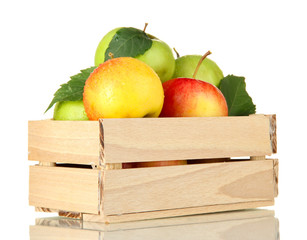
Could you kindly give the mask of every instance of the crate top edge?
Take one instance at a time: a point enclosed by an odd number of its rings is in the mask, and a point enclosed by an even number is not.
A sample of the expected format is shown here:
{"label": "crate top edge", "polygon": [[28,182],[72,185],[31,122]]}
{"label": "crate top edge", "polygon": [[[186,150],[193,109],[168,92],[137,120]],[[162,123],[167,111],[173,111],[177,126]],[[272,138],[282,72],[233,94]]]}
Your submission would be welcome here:
{"label": "crate top edge", "polygon": [[148,120],[157,119],[157,121],[165,119],[171,120],[172,119],[176,120],[181,119],[191,119],[189,120],[198,119],[235,119],[242,118],[259,117],[263,117],[276,116],[276,114],[272,114],[254,114],[247,116],[230,116],[210,117],[165,117],[145,118],[101,118],[98,120],[85,120],[81,121],[77,120],[78,121],[70,120],[55,120],[50,118],[46,119],[36,119],[28,120],[28,122],[37,122],[41,121],[48,122],[48,121],[53,122],[65,122],[69,123],[76,122],[80,123],[81,122],[96,122],[100,121],[124,120],[122,119],[131,120],[146,121]]}

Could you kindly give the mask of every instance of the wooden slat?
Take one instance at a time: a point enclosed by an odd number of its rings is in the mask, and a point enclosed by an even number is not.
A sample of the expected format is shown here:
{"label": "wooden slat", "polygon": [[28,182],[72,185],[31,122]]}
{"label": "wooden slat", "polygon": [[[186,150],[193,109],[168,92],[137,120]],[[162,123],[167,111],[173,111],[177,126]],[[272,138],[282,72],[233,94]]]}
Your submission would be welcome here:
{"label": "wooden slat", "polygon": [[273,159],[273,163],[274,175],[274,181],[275,187],[274,196],[277,197],[278,195],[278,184],[279,180],[278,182],[279,176],[279,160],[277,159]]}
{"label": "wooden slat", "polygon": [[120,215],[110,215],[105,217],[104,222],[111,223],[125,222],[136,221],[147,219],[159,219],[164,218],[184,216],[188,216],[200,214],[206,214],[224,212],[238,210],[249,209],[253,208],[273,206],[275,201],[250,201],[252,202],[247,202],[227,204],[208,205],[206,206],[187,208],[166,210],[147,212],[135,213],[131,213]]}
{"label": "wooden slat", "polygon": [[29,204],[40,208],[57,209],[67,211],[91,213],[98,214],[100,205],[99,200],[99,188],[98,186],[99,170],[89,169],[84,169],[61,167],[30,166],[29,183]]}
{"label": "wooden slat", "polygon": [[98,165],[99,157],[99,125],[97,121],[64,121],[43,120],[39,121],[28,121],[28,153],[29,151],[28,159],[43,162],[56,162],[65,163],[88,164]]}
{"label": "wooden slat", "polygon": [[262,115],[253,115],[246,117],[219,117],[197,118],[157,118],[123,119],[106,119],[100,120],[103,136],[102,144],[104,149],[102,156],[104,163],[130,162],[151,161],[191,159],[216,158],[251,156],[263,156],[272,154],[272,147],[270,133],[270,117]]}
{"label": "wooden slat", "polygon": [[103,208],[105,215],[109,215],[173,209],[213,205],[261,201],[274,201],[273,160],[260,160],[258,161],[245,161],[205,164],[174,166],[153,168],[126,169],[105,171]]}
{"label": "wooden slat", "polygon": [[272,114],[274,115],[267,115],[265,116],[269,117],[270,123],[270,135],[272,150],[273,153],[277,153],[277,129],[276,118],[276,114]]}
{"label": "wooden slat", "polygon": [[89,214],[83,214],[83,220],[89,222],[115,223],[135,221],[143,220],[167,218],[172,217],[187,216],[199,214],[215,213],[228,211],[248,209],[253,208],[273,206],[274,204],[274,200],[270,200],[266,201],[256,201],[236,203],[228,204],[224,204],[210,205],[198,207],[183,208],[169,209],[170,210],[151,211],[135,213],[130,213],[118,215],[109,215],[109,216]]}
{"label": "wooden slat", "polygon": [[[28,128],[28,143],[29,159],[42,162],[87,164],[96,165],[114,163],[170,160],[216,158],[269,155],[276,152],[276,115],[253,115],[246,117],[191,118],[150,118],[128,119],[103,119],[99,132],[99,125],[97,121],[57,121],[51,120],[29,121]],[[102,134],[100,142],[99,134]]]}

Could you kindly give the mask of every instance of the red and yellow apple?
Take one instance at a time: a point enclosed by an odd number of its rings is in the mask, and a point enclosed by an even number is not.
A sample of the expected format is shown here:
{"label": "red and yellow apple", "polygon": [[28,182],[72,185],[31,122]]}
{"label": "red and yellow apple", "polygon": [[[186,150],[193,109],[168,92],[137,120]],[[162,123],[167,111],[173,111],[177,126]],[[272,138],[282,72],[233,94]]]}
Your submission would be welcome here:
{"label": "red and yellow apple", "polygon": [[83,96],[84,108],[89,120],[97,120],[101,118],[128,118],[151,117],[158,117],[162,109],[164,96],[162,84],[158,76],[151,67],[139,60],[129,57],[120,57],[108,60],[97,67],[91,74],[85,83]]}
{"label": "red and yellow apple", "polygon": [[209,117],[228,116],[228,109],[226,101],[223,95],[219,89],[213,85],[207,82],[202,81],[191,78],[176,78],[171,80],[170,80],[163,83],[164,95],[165,95],[163,108],[160,117]]}

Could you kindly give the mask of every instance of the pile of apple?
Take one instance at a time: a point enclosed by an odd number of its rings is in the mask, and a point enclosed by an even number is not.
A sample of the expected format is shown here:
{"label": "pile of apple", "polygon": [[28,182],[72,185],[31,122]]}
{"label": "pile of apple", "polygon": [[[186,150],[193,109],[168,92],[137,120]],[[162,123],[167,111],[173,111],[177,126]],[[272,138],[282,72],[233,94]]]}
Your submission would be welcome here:
{"label": "pile of apple", "polygon": [[96,120],[100,118],[151,117],[207,117],[228,116],[228,108],[226,100],[219,88],[220,82],[224,77],[222,72],[216,63],[208,58],[209,51],[204,55],[189,55],[180,57],[177,52],[177,59],[175,59],[171,48],[164,42],[145,32],[147,24],[143,30],[132,28],[116,28],[106,34],[99,43],[95,56],[95,67],[84,70],[69,82],[65,84],[55,93],[54,98],[48,109],[55,103],[54,120]]}

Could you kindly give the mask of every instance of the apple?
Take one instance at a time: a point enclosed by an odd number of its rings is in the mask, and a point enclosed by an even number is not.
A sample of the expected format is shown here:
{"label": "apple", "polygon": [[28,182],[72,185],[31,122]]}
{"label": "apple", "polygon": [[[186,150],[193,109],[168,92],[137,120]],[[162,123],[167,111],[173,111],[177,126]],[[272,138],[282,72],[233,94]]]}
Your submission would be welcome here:
{"label": "apple", "polygon": [[176,78],[163,83],[164,95],[165,95],[163,108],[160,117],[209,117],[228,116],[228,109],[226,101],[223,95],[219,89],[212,84],[203,81],[190,78]]}
{"label": "apple", "polygon": [[196,68],[202,57],[201,55],[188,55],[177,58],[175,61],[176,66],[174,73],[173,78],[177,78],[181,77],[188,78],[195,78],[199,80],[205,81],[214,85],[218,87],[223,76],[224,78],[223,73],[216,63],[208,58],[204,59],[199,67],[198,71],[196,75],[193,75]]}
{"label": "apple", "polygon": [[175,68],[175,60],[172,51],[168,45],[164,42],[160,40],[156,39],[152,39],[153,43],[152,42],[152,47],[143,54],[136,57],[138,59],[149,65],[158,75],[162,83],[172,78]]}
{"label": "apple", "polygon": [[[141,60],[152,68],[158,75],[161,81],[164,82],[172,78],[175,70],[175,59],[173,55],[172,49],[164,42],[149,34],[146,34],[151,38],[152,42],[151,48],[146,51],[143,55],[139,55],[134,58]],[[96,50],[95,57],[95,65],[98,66],[105,61],[105,53],[111,41],[118,30],[123,28],[116,28],[107,33],[102,39],[99,44]],[[144,31],[145,33],[145,28]]]}
{"label": "apple", "polygon": [[161,111],[163,105],[164,95],[162,84],[158,76],[153,69],[143,62],[137,59],[129,57],[118,57],[106,61],[94,70],[85,83],[83,95],[83,101],[86,114],[90,120],[97,120],[101,118],[129,118],[152,117],[158,117]]}
{"label": "apple", "polygon": [[207,56],[212,53],[209,51],[202,56],[201,56],[197,63],[193,72],[192,78],[181,77],[173,79],[163,83],[164,94],[165,96],[163,107],[161,112],[160,117],[209,117],[228,116],[228,110],[227,103],[224,96],[220,90],[214,85],[208,82],[196,79],[195,80],[195,76],[198,76],[198,72]]}
{"label": "apple", "polygon": [[97,67],[104,62],[105,62],[105,53],[107,49],[109,46],[109,44],[118,30],[122,29],[120,28],[115,28],[107,33],[102,39],[99,43],[96,50],[95,57],[95,66],[97,66]]}
{"label": "apple", "polygon": [[162,161],[144,162],[134,162],[124,163],[122,164],[122,168],[136,168],[153,167],[169,166],[180,165],[186,165],[187,163],[187,161],[185,160],[171,160],[169,161]]}
{"label": "apple", "polygon": [[62,120],[79,121],[88,120],[87,114],[86,114],[83,102],[82,100],[78,101],[64,101],[56,103],[54,110],[53,119],[56,120]]}

